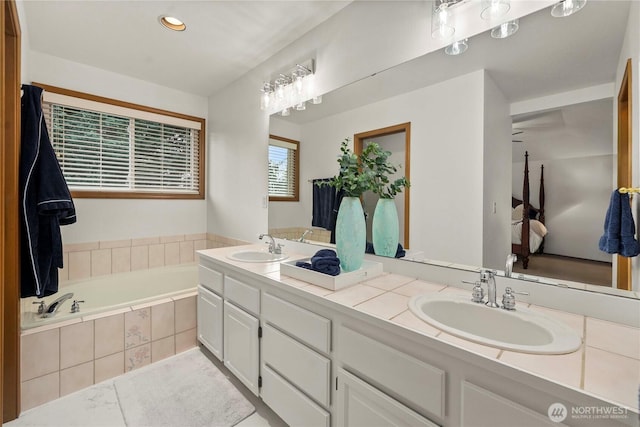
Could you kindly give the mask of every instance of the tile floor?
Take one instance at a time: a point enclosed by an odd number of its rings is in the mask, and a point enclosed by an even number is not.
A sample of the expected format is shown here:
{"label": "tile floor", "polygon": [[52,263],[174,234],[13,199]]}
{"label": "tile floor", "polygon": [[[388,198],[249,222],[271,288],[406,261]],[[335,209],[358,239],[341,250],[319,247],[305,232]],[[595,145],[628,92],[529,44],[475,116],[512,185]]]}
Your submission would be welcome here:
{"label": "tile floor", "polygon": [[[107,382],[103,382],[23,412],[19,418],[3,425],[9,427],[37,426],[41,427],[78,426],[87,427],[91,426],[128,427],[124,422],[117,398]],[[281,419],[257,397],[242,385],[226,368],[205,349],[201,347],[202,351],[212,362],[256,408],[256,412],[239,423],[236,427],[286,427],[286,423]]]}

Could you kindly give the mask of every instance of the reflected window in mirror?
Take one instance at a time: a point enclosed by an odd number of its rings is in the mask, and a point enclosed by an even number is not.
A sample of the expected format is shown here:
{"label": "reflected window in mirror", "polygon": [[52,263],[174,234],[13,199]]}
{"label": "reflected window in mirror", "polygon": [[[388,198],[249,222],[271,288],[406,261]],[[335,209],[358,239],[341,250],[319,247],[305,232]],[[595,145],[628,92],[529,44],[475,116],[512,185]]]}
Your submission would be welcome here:
{"label": "reflected window in mirror", "polygon": [[268,177],[269,201],[299,201],[299,177],[300,173],[299,160],[299,141],[273,135],[269,135]]}

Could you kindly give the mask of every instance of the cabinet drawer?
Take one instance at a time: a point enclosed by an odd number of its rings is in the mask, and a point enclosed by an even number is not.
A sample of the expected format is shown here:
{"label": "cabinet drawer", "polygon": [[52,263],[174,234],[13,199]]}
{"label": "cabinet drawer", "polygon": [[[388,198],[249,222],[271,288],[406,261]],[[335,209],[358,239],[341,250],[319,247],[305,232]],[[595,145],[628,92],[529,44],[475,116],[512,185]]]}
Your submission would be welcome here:
{"label": "cabinet drawer", "polygon": [[312,401],[275,372],[268,367],[263,365],[262,375],[263,381],[260,394],[264,402],[276,412],[287,424],[292,426],[319,427],[330,427],[330,414]]}
{"label": "cabinet drawer", "polygon": [[260,315],[260,291],[257,289],[242,282],[225,275],[224,280],[224,293],[225,299],[231,300],[231,301],[256,315]]}
{"label": "cabinet drawer", "polygon": [[262,315],[265,320],[320,351],[326,353],[330,352],[331,321],[323,317],[267,293],[264,292],[262,302]]}
{"label": "cabinet drawer", "polygon": [[462,391],[461,426],[476,426],[485,425],[495,427],[509,427],[514,425],[517,419],[517,425],[523,427],[546,426],[565,426],[566,424],[551,421],[547,414],[543,415],[512,401],[466,381],[462,381]]}
{"label": "cabinet drawer", "polygon": [[374,385],[379,384],[391,394],[399,399],[424,409],[438,417],[444,418],[445,372],[386,345],[347,328],[342,327],[339,331],[338,346],[340,356],[344,364],[368,378]]}
{"label": "cabinet drawer", "polygon": [[263,325],[262,356],[263,363],[267,364],[290,382],[306,393],[317,402],[327,407],[329,406],[330,392],[330,360],[324,357],[269,325]]}
{"label": "cabinet drawer", "polygon": [[339,374],[338,399],[338,415],[337,423],[338,427],[393,426],[429,427],[437,427],[437,425],[378,390],[350,373],[340,369]]}
{"label": "cabinet drawer", "polygon": [[199,282],[200,284],[210,290],[222,295],[223,289],[223,274],[204,266],[200,265],[198,266]]}

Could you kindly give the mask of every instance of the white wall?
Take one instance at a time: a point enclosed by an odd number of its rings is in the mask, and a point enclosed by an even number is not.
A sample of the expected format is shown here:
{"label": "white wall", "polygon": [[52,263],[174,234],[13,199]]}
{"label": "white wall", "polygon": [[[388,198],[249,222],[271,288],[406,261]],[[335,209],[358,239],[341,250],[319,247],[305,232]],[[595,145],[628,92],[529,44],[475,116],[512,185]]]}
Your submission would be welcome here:
{"label": "white wall", "polygon": [[[483,200],[482,158],[483,100],[484,72],[478,71],[467,75],[307,124],[302,127],[302,140],[308,145],[301,157],[301,180],[332,176],[337,173],[338,167],[336,161],[341,141],[357,133],[411,121],[411,201],[410,212],[411,248],[423,251],[426,258],[445,260],[471,265],[482,265],[483,222],[481,213]],[[311,212],[311,188],[306,188],[301,193],[301,203],[306,211]],[[457,117],[464,118],[464,126],[451,126],[451,111],[456,111]]]}
{"label": "white wall", "polygon": [[512,158],[511,127],[511,121],[508,102],[489,74],[485,72],[484,83],[483,175],[483,202],[481,207],[483,220],[483,257],[482,266],[503,269],[507,254],[511,253],[511,237],[510,226],[511,212],[510,183],[511,171],[509,167]]}
{"label": "white wall", "polygon": [[[201,233],[206,231],[206,204],[204,200],[163,200],[79,199],[75,198],[74,202],[76,206],[78,221],[73,225],[62,227],[64,244],[73,243],[123,239],[152,236]],[[46,84],[195,116],[200,117],[207,117],[208,110],[207,101],[205,97],[182,92],[38,52],[30,51],[27,55],[26,67],[28,71],[27,81]]]}
{"label": "white wall", "polygon": [[29,33],[27,24],[26,13],[24,7],[24,2],[19,0],[20,1],[16,1],[16,8],[18,15],[21,33],[21,83],[29,83],[28,76],[28,66],[27,55],[30,49],[29,40]]}

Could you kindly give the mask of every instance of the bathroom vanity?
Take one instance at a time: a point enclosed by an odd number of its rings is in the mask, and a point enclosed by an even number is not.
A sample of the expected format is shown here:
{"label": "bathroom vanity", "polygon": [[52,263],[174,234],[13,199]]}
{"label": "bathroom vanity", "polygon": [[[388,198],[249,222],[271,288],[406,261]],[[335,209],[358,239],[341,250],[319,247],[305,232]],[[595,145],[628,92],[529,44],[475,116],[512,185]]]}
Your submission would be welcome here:
{"label": "bathroom vanity", "polygon": [[[453,293],[471,292],[452,285],[464,280],[474,280],[477,273],[460,271],[441,267],[437,274],[417,265],[407,270],[407,263],[394,264],[395,260],[385,261],[385,275],[336,292],[281,275],[279,262],[243,262],[230,259],[229,255],[239,250],[261,250],[256,245],[199,251],[198,338],[234,375],[290,425],[297,426],[507,426],[577,425],[582,426],[638,425],[637,406],[631,407],[606,396],[597,396],[581,388],[565,380],[563,372],[542,376],[500,359],[501,351],[459,339],[446,339],[411,313],[406,307],[407,296],[392,291],[401,287],[422,286]],[[590,408],[604,408],[608,415],[595,417]],[[310,253],[289,253],[288,260],[307,257]],[[528,355],[532,358],[566,356]],[[576,353],[580,364],[584,357]]]}

